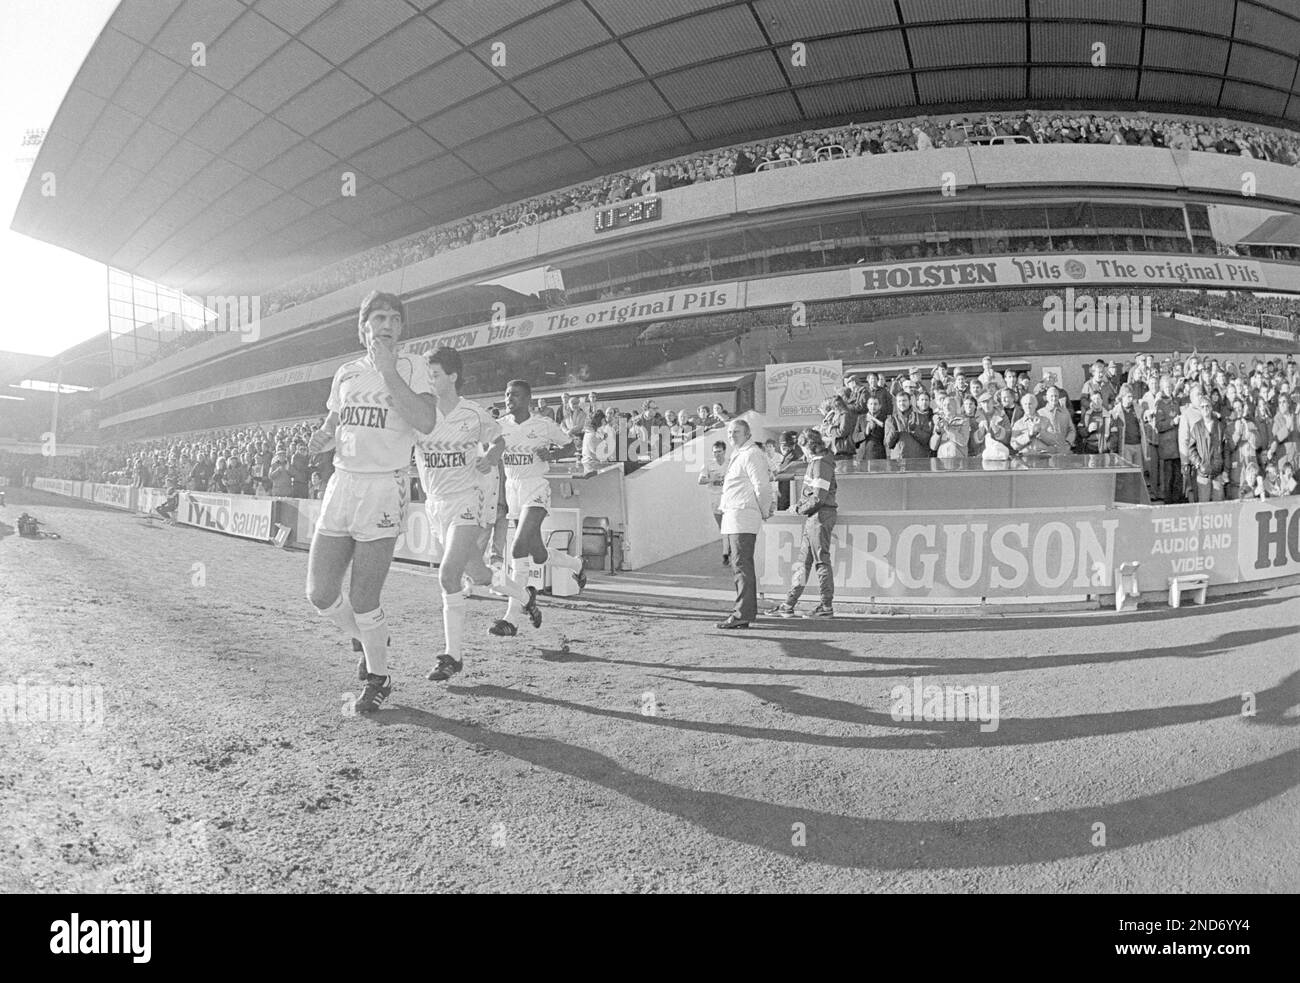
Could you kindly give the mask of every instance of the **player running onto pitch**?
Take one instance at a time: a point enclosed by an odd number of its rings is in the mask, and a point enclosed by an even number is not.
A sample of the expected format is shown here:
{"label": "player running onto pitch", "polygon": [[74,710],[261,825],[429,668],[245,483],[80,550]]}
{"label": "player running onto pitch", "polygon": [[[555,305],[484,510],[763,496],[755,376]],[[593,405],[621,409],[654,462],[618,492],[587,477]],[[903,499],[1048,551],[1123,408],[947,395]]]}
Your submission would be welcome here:
{"label": "player running onto pitch", "polygon": [[[380,597],[409,500],[407,470],[416,435],[433,429],[438,415],[429,368],[423,359],[395,352],[403,324],[403,303],[397,295],[373,291],[361,303],[357,333],[368,355],[341,365],[334,376],[323,426],[311,435],[307,451],[313,455],[334,448],[334,470],[322,498],[321,509],[309,553],[306,595],[316,610],[362,644],[363,653],[357,673],[366,686],[354,705],[358,713],[378,710],[393,688],[387,665],[388,628]],[[347,601],[341,596],[342,580],[350,562],[351,576]]]}
{"label": "player running onto pitch", "polygon": [[[429,370],[439,409],[438,425],[417,443],[417,465],[425,492],[433,537],[443,545],[439,571],[446,649],[426,678],[444,682],[463,669],[461,654],[467,600],[465,581],[473,585],[492,585],[492,572],[484,561],[484,553],[497,511],[499,462],[505,446],[499,425],[483,407],[459,396],[463,371],[459,352],[443,346],[429,356]],[[534,591],[525,584],[505,583],[502,588],[491,587],[529,614],[535,626],[542,622]]]}
{"label": "player running onto pitch", "polygon": [[[550,506],[551,491],[546,475],[549,462],[573,452],[574,442],[570,434],[548,417],[530,414],[531,385],[523,380],[511,380],[505,391],[506,414],[498,421],[506,442],[503,463],[509,516],[518,520],[512,548],[510,574],[506,581],[519,588],[527,585],[532,563],[543,564],[549,559],[553,567],[573,571],[580,588],[585,587],[586,580],[581,558],[556,550],[547,550],[542,538],[541,526]],[[512,596],[504,616],[490,627],[489,633],[500,636],[516,636],[521,606]],[[540,611],[528,611],[534,627],[541,627]]]}

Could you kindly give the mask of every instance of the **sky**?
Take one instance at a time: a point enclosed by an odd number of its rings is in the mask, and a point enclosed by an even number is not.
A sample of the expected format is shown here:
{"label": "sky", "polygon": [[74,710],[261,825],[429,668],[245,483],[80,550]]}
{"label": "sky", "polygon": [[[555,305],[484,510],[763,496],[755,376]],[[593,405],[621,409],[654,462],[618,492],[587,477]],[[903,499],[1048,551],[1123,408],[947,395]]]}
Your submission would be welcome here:
{"label": "sky", "polygon": [[[0,296],[10,299],[10,313],[0,320],[0,350],[46,355],[54,354],[107,329],[106,267],[78,255],[10,231],[10,225],[31,165],[16,163],[26,129],[48,128],[88,52],[119,0],[0,0],[0,135]],[[14,305],[11,299],[21,293],[42,298],[40,319],[22,315],[35,309],[36,305]]]}

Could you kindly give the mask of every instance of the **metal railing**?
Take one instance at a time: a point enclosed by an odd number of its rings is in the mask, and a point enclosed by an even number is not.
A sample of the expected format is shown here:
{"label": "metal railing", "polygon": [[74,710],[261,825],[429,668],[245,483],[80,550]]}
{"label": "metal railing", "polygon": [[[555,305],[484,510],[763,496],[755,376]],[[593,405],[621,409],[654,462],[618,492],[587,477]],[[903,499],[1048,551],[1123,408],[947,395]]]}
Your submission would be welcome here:
{"label": "metal railing", "polygon": [[498,236],[506,234],[534,224],[538,221],[538,214],[535,212],[529,212],[524,215],[516,222],[498,229],[494,236]]}
{"label": "metal railing", "polygon": [[794,158],[782,158],[782,159],[770,161],[764,161],[755,167],[755,173],[761,172],[767,170],[773,170],[798,165],[802,162]]}

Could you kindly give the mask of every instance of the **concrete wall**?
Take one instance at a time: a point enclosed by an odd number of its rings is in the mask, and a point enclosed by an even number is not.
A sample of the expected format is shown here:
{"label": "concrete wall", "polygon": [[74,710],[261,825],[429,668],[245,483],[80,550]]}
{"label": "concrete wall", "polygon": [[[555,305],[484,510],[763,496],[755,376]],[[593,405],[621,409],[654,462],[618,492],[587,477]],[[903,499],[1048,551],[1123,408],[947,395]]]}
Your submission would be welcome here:
{"label": "concrete wall", "polygon": [[[726,440],[724,429],[714,429],[701,434],[675,451],[653,461],[625,478],[627,521],[625,536],[625,567],[637,569],[720,540],[720,535],[709,502],[709,489],[696,483],[701,468],[712,459],[712,444],[719,439]],[[747,421],[756,434],[764,431],[763,415],[751,411],[738,417]]]}

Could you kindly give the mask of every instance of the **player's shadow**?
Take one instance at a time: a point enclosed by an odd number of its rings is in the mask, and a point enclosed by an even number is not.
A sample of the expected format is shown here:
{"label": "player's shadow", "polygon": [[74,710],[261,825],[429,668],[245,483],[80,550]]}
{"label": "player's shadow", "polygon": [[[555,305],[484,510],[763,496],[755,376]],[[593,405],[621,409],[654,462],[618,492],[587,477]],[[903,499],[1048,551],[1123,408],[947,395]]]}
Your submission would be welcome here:
{"label": "player's shadow", "polygon": [[815,638],[775,639],[784,658],[812,662],[883,666],[842,670],[705,664],[696,659],[693,663],[651,662],[591,655],[565,650],[540,649],[542,660],[565,663],[583,662],[673,672],[697,672],[718,675],[771,675],[785,677],[862,679],[925,676],[940,673],[948,675],[974,675],[1114,664],[1160,658],[1199,659],[1225,654],[1259,642],[1271,642],[1300,633],[1300,625],[1286,628],[1262,627],[1229,632],[1199,642],[1107,652],[1057,653],[1044,655],[971,657],[966,656],[884,655],[851,652]]}
{"label": "player's shadow", "polygon": [[450,690],[466,696],[500,699],[549,707],[658,728],[813,746],[873,750],[938,750],[1039,744],[1065,740],[1139,732],[1177,725],[1238,717],[1248,722],[1288,726],[1298,721],[1282,715],[1300,703],[1300,671],[1255,694],[1256,717],[1242,717],[1244,700],[1239,693],[1211,702],[1046,718],[1000,718],[997,730],[982,731],[980,721],[895,721],[890,714],[838,700],[802,693],[795,687],[718,684],[673,678],[673,681],[710,688],[743,692],[794,715],[843,723],[916,731],[915,733],[872,736],[825,735],[790,729],[711,721],[688,720],[596,706],[493,685],[453,686]]}
{"label": "player's shadow", "polygon": [[[1285,711],[1300,704],[1300,671],[1284,678],[1279,684],[1254,694],[1254,716],[1243,716],[1243,708],[1248,705],[1240,693],[1213,702],[1043,718],[1001,718],[995,730],[984,731],[979,720],[950,721],[894,720],[891,713],[872,710],[855,703],[804,693],[795,687],[736,684],[680,679],[675,681],[704,688],[742,692],[794,716],[844,723],[921,731],[920,745],[929,748],[979,747],[1047,743],[1060,740],[1113,735],[1239,716],[1246,722],[1288,725],[1300,722],[1300,718],[1284,718]],[[976,706],[966,707],[968,717],[975,715]],[[869,746],[882,747],[883,741]]]}
{"label": "player's shadow", "polygon": [[405,706],[380,713],[380,726],[418,726],[615,792],[633,801],[683,820],[718,837],[809,862],[843,867],[885,870],[975,868],[1037,864],[1096,855],[1096,823],[1105,823],[1108,851],[1156,841],[1224,820],[1264,803],[1300,785],[1300,749],[1288,751],[1189,785],[1125,800],[1043,812],[974,819],[897,820],[844,815],[801,806],[783,805],[741,795],[686,788],[640,774],[602,753],[550,738],[508,734]]}

